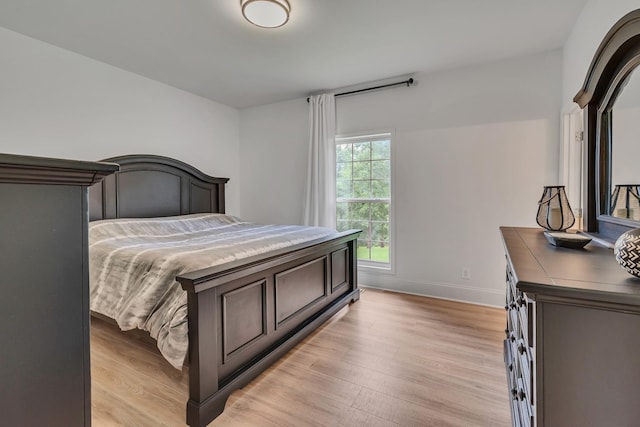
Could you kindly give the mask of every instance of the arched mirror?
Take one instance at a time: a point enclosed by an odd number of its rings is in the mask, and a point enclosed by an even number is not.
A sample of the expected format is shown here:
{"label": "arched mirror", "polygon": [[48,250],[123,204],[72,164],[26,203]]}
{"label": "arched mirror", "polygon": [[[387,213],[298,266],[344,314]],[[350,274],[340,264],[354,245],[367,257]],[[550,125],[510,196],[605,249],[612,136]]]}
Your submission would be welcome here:
{"label": "arched mirror", "polygon": [[615,91],[615,95],[609,103],[602,119],[606,127],[603,141],[610,146],[610,152],[608,180],[609,184],[605,186],[610,192],[603,197],[604,204],[603,213],[616,218],[627,219],[640,222],[640,162],[640,70],[634,67],[623,79]]}
{"label": "arched mirror", "polygon": [[607,240],[614,241],[621,233],[640,226],[640,68],[640,9],[626,15],[616,23],[605,37],[595,54],[583,86],[574,99],[585,111],[585,135],[587,158],[585,229],[589,232],[594,233]]}

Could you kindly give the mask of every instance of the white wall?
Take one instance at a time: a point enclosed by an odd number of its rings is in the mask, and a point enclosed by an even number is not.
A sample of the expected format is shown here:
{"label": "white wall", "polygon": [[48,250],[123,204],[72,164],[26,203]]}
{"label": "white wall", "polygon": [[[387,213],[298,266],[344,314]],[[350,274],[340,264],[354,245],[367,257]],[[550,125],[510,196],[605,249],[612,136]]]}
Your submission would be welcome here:
{"label": "white wall", "polygon": [[229,177],[227,212],[234,213],[238,211],[239,166],[239,114],[237,110],[36,40],[5,29],[0,29],[0,152],[88,160],[97,160],[113,156],[136,153],[164,155],[180,159],[211,175]]}
{"label": "white wall", "polygon": [[[536,203],[544,185],[557,183],[560,96],[562,55],[560,51],[435,74],[416,74],[417,86],[397,88],[337,99],[338,133],[346,133],[395,128],[395,164],[396,272],[391,275],[361,271],[360,282],[366,285],[501,306],[504,298],[504,257],[498,229],[502,225],[535,226]],[[244,217],[266,222],[299,223],[302,211],[301,202],[304,187],[307,149],[307,102],[300,100],[241,110],[240,155],[242,159],[241,212]],[[471,280],[460,279],[462,267],[470,268]]]}
{"label": "white wall", "polygon": [[305,99],[290,101],[241,110],[240,115],[240,151],[242,180],[240,190],[241,198],[240,208],[242,218],[266,223],[281,224],[300,224],[302,219],[303,194],[306,180],[308,144],[308,105]]}
{"label": "white wall", "polygon": [[640,7],[638,0],[590,0],[585,6],[578,18],[563,49],[563,80],[562,99],[564,111],[578,107],[572,100],[583,84],[588,68],[595,53],[603,38],[614,24],[627,13]]}

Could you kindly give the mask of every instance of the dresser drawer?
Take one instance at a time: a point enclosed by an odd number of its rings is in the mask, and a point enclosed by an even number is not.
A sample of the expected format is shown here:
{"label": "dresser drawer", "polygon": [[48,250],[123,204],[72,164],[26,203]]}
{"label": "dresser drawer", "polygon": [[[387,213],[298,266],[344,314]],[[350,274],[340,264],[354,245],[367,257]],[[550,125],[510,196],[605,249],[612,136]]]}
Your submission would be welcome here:
{"label": "dresser drawer", "polygon": [[517,359],[517,366],[519,370],[519,378],[523,379],[524,391],[530,404],[535,404],[534,393],[534,381],[533,377],[534,367],[531,349],[523,341],[519,341],[517,348],[517,356],[513,356]]}
{"label": "dresser drawer", "polygon": [[511,293],[514,297],[516,294],[516,283],[514,274],[512,269],[507,259],[506,274],[506,282],[511,291]]}
{"label": "dresser drawer", "polygon": [[522,338],[529,347],[534,347],[533,330],[533,324],[535,313],[535,302],[527,298],[526,294],[518,290],[518,295],[515,302],[517,307],[519,322],[518,328]]}
{"label": "dresser drawer", "polygon": [[520,413],[518,397],[517,380],[517,361],[512,351],[512,346],[509,340],[505,340],[503,343],[504,361],[505,361],[507,383],[508,387],[508,393],[510,405],[512,422],[512,426],[520,426]]}
{"label": "dresser drawer", "polygon": [[507,313],[507,327],[511,333],[508,337],[510,342],[515,342],[518,338],[520,334],[519,323],[518,318],[518,314],[516,309],[510,309]]}
{"label": "dresser drawer", "polygon": [[516,286],[515,275],[507,261],[506,272],[506,288],[505,297],[506,323],[504,347],[505,366],[506,370],[512,416],[512,426],[535,426],[535,384],[534,341],[533,337],[534,333],[535,302],[527,297],[526,293],[519,290]]}
{"label": "dresser drawer", "polygon": [[517,406],[518,408],[520,425],[524,427],[529,427],[535,425],[534,414],[532,406],[523,394],[524,386],[520,380],[517,388],[519,389],[518,393]]}

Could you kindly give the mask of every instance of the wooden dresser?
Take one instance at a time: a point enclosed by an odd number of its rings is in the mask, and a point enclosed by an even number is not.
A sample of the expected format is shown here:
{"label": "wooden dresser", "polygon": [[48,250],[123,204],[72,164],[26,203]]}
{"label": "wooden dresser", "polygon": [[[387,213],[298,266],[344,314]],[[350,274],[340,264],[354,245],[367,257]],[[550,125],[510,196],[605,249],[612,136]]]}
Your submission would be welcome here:
{"label": "wooden dresser", "polygon": [[87,249],[88,208],[87,187],[119,168],[114,164],[73,161],[0,154],[0,278],[0,424],[8,426],[87,426],[91,424],[90,405],[89,301]]}
{"label": "wooden dresser", "polygon": [[501,227],[501,231],[506,253],[506,299],[507,323],[504,354],[511,405],[513,426],[634,426],[640,424],[640,280],[629,275],[616,262],[612,250],[592,242],[582,250],[557,248],[547,243],[542,229]]}

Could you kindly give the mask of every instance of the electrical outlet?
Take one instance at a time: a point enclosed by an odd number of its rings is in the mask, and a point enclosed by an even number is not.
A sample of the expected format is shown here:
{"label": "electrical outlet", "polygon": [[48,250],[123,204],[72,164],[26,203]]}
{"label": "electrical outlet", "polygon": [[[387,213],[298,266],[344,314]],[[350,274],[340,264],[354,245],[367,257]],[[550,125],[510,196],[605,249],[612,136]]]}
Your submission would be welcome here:
{"label": "electrical outlet", "polygon": [[464,279],[468,280],[471,279],[471,276],[469,268],[465,267],[463,267],[461,271],[461,278]]}

